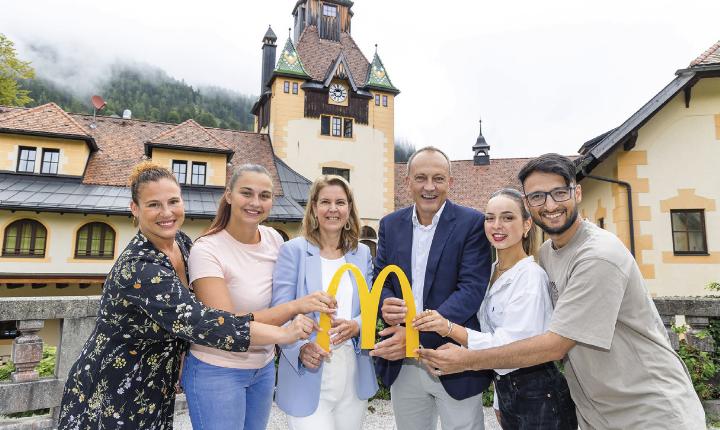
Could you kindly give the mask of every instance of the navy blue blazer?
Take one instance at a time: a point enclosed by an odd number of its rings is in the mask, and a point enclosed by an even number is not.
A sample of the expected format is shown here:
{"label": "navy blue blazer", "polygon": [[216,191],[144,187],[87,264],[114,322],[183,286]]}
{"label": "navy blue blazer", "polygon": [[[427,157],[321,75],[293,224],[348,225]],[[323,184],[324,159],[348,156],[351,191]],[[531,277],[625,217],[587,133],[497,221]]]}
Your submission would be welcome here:
{"label": "navy blue blazer", "polygon": [[[428,256],[423,295],[424,309],[436,309],[442,316],[457,324],[476,330],[481,330],[476,316],[488,285],[491,265],[490,245],[484,233],[484,215],[473,209],[454,204],[448,200],[439,219]],[[412,284],[411,260],[413,231],[411,206],[394,212],[382,218],[379,227],[379,235],[373,280],[386,265],[395,264],[402,268]],[[460,400],[479,394],[489,386],[493,375],[491,371],[472,371],[449,375],[442,375],[440,379],[447,393],[455,399]],[[376,357],[375,364],[377,374],[388,388],[395,380],[401,368],[402,360],[390,361]],[[383,287],[380,305],[388,297],[402,298],[401,288],[395,276],[389,276]],[[427,348],[435,348],[452,341],[433,332],[420,332],[420,344]]]}

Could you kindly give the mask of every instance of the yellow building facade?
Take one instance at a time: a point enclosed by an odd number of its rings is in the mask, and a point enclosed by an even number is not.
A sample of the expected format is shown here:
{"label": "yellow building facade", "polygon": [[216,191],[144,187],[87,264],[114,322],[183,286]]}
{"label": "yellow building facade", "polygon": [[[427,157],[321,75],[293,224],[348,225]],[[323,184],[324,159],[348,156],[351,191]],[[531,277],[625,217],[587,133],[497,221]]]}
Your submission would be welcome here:
{"label": "yellow building facade", "polygon": [[[701,295],[711,294],[705,286],[720,279],[720,172],[717,167],[720,152],[720,43],[694,61],[689,68],[679,71],[675,80],[619,127],[585,144],[580,151],[582,155],[579,176],[583,191],[582,215],[618,236],[633,251],[650,291],[654,296]],[[593,176],[624,182],[631,186],[631,198],[629,202],[626,185],[593,178]],[[630,207],[632,207],[632,235],[631,230]]]}
{"label": "yellow building facade", "polygon": [[297,2],[293,12],[295,26],[293,38],[289,38],[276,59],[276,37],[270,28],[263,39],[263,72],[261,80],[261,95],[252,112],[256,115],[256,131],[269,134],[276,155],[303,176],[313,179],[323,174],[337,174],[347,178],[353,188],[359,211],[364,225],[376,231],[379,219],[394,209],[394,99],[399,93],[392,83],[377,53],[371,62],[358,48],[350,33],[350,22],[353,16],[352,3],[343,0],[331,1],[306,0]]}

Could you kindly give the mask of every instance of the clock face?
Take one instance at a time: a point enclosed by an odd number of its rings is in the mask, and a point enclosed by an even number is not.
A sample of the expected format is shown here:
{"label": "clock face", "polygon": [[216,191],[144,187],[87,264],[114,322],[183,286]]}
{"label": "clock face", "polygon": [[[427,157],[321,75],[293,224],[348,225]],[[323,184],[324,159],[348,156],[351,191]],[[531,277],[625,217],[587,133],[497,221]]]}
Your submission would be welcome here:
{"label": "clock face", "polygon": [[342,84],[336,83],[332,83],[329,88],[329,96],[331,100],[337,103],[341,103],[345,101],[347,97],[348,93],[347,89]]}

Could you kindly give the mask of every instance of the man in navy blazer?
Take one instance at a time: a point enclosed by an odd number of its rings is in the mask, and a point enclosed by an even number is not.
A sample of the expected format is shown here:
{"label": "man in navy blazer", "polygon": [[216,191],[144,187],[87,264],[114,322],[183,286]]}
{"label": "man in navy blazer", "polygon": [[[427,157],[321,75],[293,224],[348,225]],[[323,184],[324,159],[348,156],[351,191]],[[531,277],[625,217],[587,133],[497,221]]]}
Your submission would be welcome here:
{"label": "man in navy blazer", "polygon": [[[415,152],[408,161],[408,175],[406,179],[414,201],[414,206],[395,211],[381,219],[374,277],[387,265],[394,264],[403,269],[411,282],[417,313],[427,309],[436,310],[449,321],[479,331],[478,311],[489,279],[491,262],[490,247],[484,233],[484,216],[476,210],[458,205],[447,200],[447,193],[452,183],[449,158],[435,147],[426,147]],[[493,378],[490,372],[468,372],[438,377],[431,374],[414,359],[405,359],[405,329],[402,325],[407,310],[398,281],[391,275],[383,286],[380,311],[387,326],[380,334],[383,338],[371,353],[376,359],[376,372],[390,389],[398,430],[435,429],[439,414],[443,430],[458,429],[483,429],[482,394]],[[430,349],[452,341],[432,332],[420,332],[420,344]]]}

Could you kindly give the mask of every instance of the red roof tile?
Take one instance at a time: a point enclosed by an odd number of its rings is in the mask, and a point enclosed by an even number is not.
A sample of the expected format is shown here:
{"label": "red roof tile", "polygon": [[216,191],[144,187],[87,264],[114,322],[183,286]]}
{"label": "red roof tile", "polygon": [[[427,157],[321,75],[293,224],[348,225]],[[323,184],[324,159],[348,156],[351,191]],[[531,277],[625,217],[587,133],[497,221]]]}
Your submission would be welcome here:
{"label": "red roof tile", "polygon": [[34,132],[80,136],[90,138],[89,130],[79,124],[69,115],[55,103],[49,103],[30,109],[18,109],[0,117],[0,128],[12,130],[20,130],[28,132]]}
{"label": "red roof tile", "polygon": [[321,39],[316,26],[310,26],[305,28],[297,45],[297,50],[308,74],[316,81],[323,81],[329,69],[333,65],[339,54],[343,52],[350,66],[350,71],[355,82],[359,86],[364,86],[366,82],[370,63],[349,34],[341,31],[340,42]]}
{"label": "red roof tile", "polygon": [[711,47],[690,63],[690,67],[707,65],[714,64],[720,64],[720,40]]}
{"label": "red roof tile", "polygon": [[[268,135],[232,130],[205,128],[195,123],[182,128],[175,124],[125,119],[100,116],[96,119],[96,128],[92,130],[90,136],[94,138],[99,149],[91,154],[82,183],[101,185],[126,186],[129,174],[133,166],[144,159],[144,143],[161,138],[160,142],[172,141],[171,135],[175,135],[179,142],[185,142],[185,132],[192,136],[204,136],[204,142],[222,143],[224,149],[234,151],[232,167],[247,163],[259,164],[266,167],[273,176],[275,195],[283,195],[282,189],[274,161],[274,155]],[[38,108],[32,109],[0,106],[0,124]],[[61,117],[54,111],[44,114],[33,113],[34,120],[42,129],[52,129],[54,121]],[[93,121],[92,115],[64,114],[81,129],[87,129]]]}
{"label": "red roof tile", "polygon": [[176,147],[178,146],[192,148],[208,149],[215,151],[229,151],[230,149],[228,145],[207,131],[204,127],[200,125],[192,119],[188,120],[168,130],[162,132],[148,141],[151,145]]}
{"label": "red roof tile", "polygon": [[[453,178],[453,182],[447,197],[455,203],[470,207],[483,211],[491,194],[501,188],[508,187],[520,189],[520,184],[517,178],[517,173],[531,158],[500,158],[491,160],[489,165],[475,166],[472,160],[451,161],[451,174]],[[414,204],[406,183],[406,163],[395,163],[395,208],[399,209]]]}

